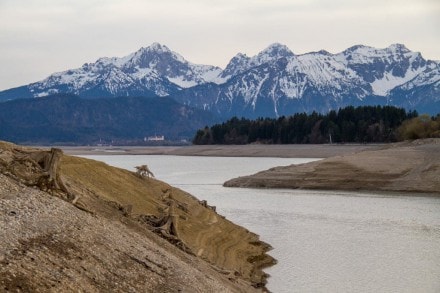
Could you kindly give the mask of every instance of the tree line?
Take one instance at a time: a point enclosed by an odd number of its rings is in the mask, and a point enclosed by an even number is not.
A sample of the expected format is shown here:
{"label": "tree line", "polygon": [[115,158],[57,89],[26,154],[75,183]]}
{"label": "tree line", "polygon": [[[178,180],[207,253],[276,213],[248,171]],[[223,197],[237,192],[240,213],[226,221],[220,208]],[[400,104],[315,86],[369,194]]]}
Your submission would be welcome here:
{"label": "tree line", "polygon": [[418,117],[418,113],[414,111],[409,111],[391,106],[364,106],[358,107],[348,106],[337,111],[333,110],[326,114],[314,112],[310,114],[298,113],[287,117],[283,116],[278,118],[259,118],[255,120],[234,117],[224,123],[218,124],[198,130],[193,140],[193,144],[245,144],[256,143],[279,144],[305,144],[310,143],[314,144],[329,143],[371,143],[392,142],[400,140],[399,128],[403,122]]}

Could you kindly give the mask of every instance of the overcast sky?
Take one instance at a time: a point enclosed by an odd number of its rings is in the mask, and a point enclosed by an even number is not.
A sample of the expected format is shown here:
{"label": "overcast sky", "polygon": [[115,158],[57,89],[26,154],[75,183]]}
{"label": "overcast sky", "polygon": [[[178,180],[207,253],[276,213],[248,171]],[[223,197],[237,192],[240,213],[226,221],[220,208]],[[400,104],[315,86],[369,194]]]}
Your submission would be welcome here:
{"label": "overcast sky", "polygon": [[193,63],[217,65],[224,68],[229,60],[239,52],[252,56],[274,42],[285,44],[296,54],[324,49],[332,53],[338,53],[351,46],[361,44],[382,48],[394,43],[403,43],[411,50],[421,52],[426,59],[440,60],[440,0],[236,0],[0,0],[0,90],[22,85],[41,80],[52,73],[78,67],[87,62],[93,62],[100,57],[122,57],[154,42],[163,43]]}

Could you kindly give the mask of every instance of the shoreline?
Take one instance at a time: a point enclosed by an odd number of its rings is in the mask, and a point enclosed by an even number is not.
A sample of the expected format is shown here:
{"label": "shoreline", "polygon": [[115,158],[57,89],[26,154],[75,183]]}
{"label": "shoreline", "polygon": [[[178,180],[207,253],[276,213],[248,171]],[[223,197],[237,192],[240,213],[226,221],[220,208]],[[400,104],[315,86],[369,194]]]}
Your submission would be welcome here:
{"label": "shoreline", "polygon": [[346,154],[304,164],[272,168],[252,175],[235,178],[224,183],[224,187],[269,188],[354,191],[395,192],[405,195],[411,196],[411,193],[426,196],[440,196],[440,156],[440,139],[426,139],[385,145],[381,148],[360,151],[356,153]]}
{"label": "shoreline", "polygon": [[[164,155],[187,156],[206,156],[229,157],[269,157],[292,158],[327,158],[335,156],[350,154],[368,150],[374,150],[382,148],[387,145],[381,144],[308,144],[282,145],[255,145],[202,145],[180,146],[122,146],[82,146],[78,147],[64,146],[59,146],[66,154],[73,155]],[[41,148],[48,148],[44,146]]]}

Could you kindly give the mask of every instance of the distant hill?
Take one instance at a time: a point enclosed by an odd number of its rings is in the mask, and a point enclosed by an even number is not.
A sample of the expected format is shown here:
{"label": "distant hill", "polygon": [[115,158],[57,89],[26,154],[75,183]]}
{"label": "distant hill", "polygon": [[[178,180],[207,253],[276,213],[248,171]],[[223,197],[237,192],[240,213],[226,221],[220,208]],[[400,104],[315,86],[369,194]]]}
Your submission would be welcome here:
{"label": "distant hill", "polygon": [[217,122],[211,113],[182,105],[167,97],[156,98],[136,97],[110,98],[91,100],[83,99],[74,95],[54,95],[36,99],[21,99],[0,103],[0,139],[21,143],[60,144],[92,144],[100,142],[117,144],[138,143],[142,141],[144,137],[155,135],[164,135],[166,139],[176,140],[185,139],[191,139],[198,128]]}
{"label": "distant hill", "polygon": [[333,54],[323,50],[304,54],[294,54],[287,46],[276,43],[269,46],[255,56],[247,56],[241,53],[232,58],[224,70],[215,66],[193,64],[164,45],[156,43],[123,57],[101,58],[93,63],[87,63],[78,68],[52,74],[43,80],[11,89],[0,91],[0,102],[20,98],[43,97],[51,94],[70,93],[89,99],[123,96],[169,96],[186,105],[214,112],[226,120],[234,116],[251,118],[264,117],[278,117],[297,113],[318,111],[322,113],[348,106],[378,105],[402,107],[406,109],[434,115],[440,112],[440,62],[424,59],[419,52],[413,52],[401,44],[393,44],[386,48],[377,48],[361,45],[353,46],[339,53]]}

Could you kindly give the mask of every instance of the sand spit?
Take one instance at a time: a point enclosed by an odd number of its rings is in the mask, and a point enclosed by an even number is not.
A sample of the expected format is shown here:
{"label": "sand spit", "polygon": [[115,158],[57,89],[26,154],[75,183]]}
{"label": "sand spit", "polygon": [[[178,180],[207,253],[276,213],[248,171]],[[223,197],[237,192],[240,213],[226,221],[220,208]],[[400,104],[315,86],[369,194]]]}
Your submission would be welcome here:
{"label": "sand spit", "polygon": [[440,196],[440,139],[426,139],[387,145],[383,145],[380,149],[366,150],[357,153],[331,157],[326,159],[305,164],[272,168],[253,175],[236,178],[225,182],[223,186],[232,187],[278,188],[295,188],[314,189],[388,191],[425,193]]}
{"label": "sand spit", "polygon": [[234,224],[215,212],[214,208],[186,193],[154,178],[141,177],[132,172],[112,167],[100,162],[65,155],[57,149],[43,150],[22,147],[0,141],[0,291],[47,292],[220,292],[263,292],[267,276],[261,269],[275,263],[266,253],[271,246],[260,241],[258,236],[241,227]]}

